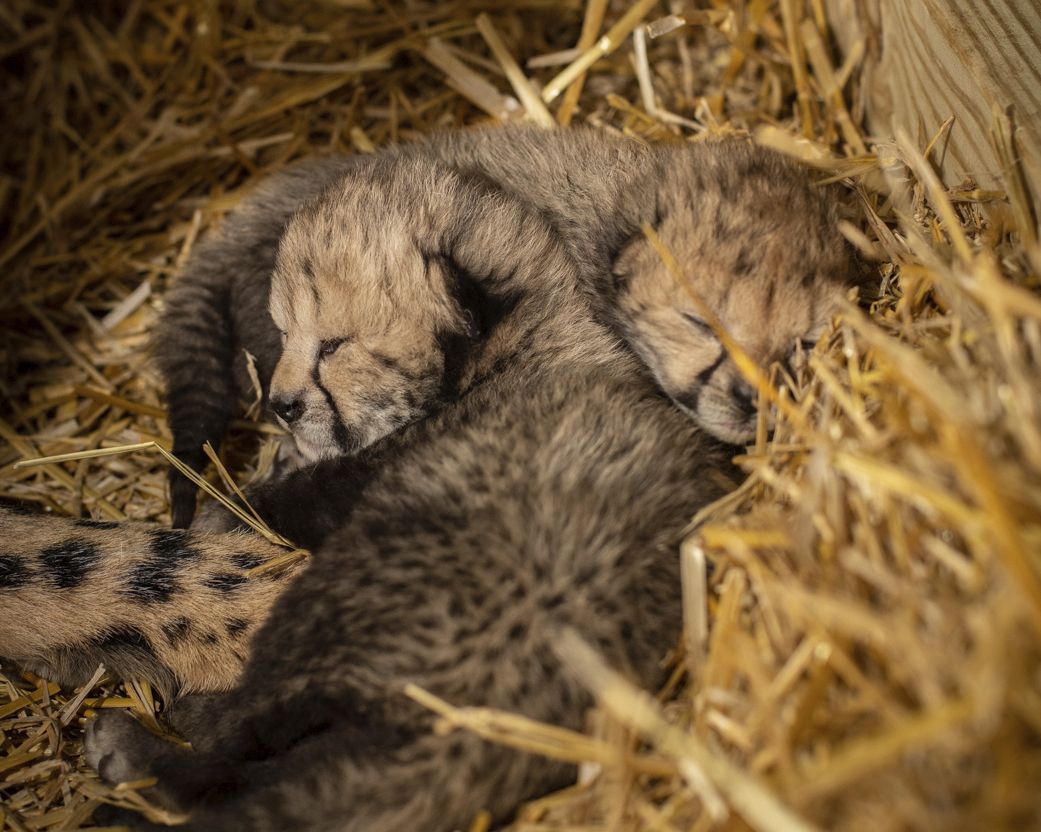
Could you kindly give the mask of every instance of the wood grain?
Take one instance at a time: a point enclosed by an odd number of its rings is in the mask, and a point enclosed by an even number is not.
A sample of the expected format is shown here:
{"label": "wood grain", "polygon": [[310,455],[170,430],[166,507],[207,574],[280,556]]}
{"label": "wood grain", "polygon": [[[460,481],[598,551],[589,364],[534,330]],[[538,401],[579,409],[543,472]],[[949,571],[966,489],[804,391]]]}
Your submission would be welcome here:
{"label": "wood grain", "polygon": [[870,127],[878,138],[890,137],[899,125],[923,148],[949,116],[955,117],[949,140],[934,157],[946,185],[955,185],[969,177],[982,187],[999,187],[1002,170],[990,138],[996,108],[1012,108],[1017,141],[1028,176],[1033,171],[1035,198],[1039,191],[1041,170],[1041,4],[1036,0],[828,0],[829,21],[838,42],[846,50],[860,38],[866,42],[865,104]]}

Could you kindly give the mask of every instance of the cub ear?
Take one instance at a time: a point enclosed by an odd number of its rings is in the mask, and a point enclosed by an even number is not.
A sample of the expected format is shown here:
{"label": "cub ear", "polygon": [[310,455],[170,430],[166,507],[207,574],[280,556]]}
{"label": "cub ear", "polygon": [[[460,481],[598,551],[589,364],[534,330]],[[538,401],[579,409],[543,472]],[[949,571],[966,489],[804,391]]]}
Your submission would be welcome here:
{"label": "cub ear", "polygon": [[493,288],[494,278],[474,275],[458,262],[451,253],[442,253],[438,258],[442,264],[447,288],[459,311],[466,337],[475,341],[485,339],[510,314],[519,299],[518,294],[503,287]]}
{"label": "cub ear", "polygon": [[454,276],[454,290],[461,309],[472,310],[480,332],[487,336],[522,299],[536,294],[541,300],[553,297],[561,290],[569,293],[576,283],[577,265],[569,255],[564,241],[540,212],[487,177],[463,170],[441,171],[429,213],[440,242],[437,247],[449,272]]}
{"label": "cub ear", "polygon": [[610,258],[610,290],[615,291],[625,290],[638,268],[638,261],[649,244],[641,229],[623,238],[615,247]]}

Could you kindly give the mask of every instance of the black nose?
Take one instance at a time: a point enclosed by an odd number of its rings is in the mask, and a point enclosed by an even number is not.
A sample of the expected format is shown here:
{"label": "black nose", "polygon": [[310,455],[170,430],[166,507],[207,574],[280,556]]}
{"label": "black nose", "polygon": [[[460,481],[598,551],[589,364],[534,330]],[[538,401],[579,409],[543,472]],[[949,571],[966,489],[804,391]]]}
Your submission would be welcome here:
{"label": "black nose", "polygon": [[271,407],[275,414],[288,424],[291,424],[301,416],[304,410],[304,404],[298,399],[280,398],[271,400]]}
{"label": "black nose", "polygon": [[743,379],[735,379],[731,382],[729,392],[733,401],[741,410],[746,415],[751,415],[755,413],[757,409],[756,404],[757,393],[755,388]]}

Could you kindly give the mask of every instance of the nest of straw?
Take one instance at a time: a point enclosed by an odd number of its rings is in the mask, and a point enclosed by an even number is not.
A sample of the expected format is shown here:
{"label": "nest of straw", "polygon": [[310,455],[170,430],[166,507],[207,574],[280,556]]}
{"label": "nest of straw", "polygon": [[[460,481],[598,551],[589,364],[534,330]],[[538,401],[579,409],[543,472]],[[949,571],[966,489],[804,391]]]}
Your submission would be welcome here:
{"label": "nest of straw", "polygon": [[[215,223],[261,175],[306,154],[363,152],[429,131],[489,121],[582,122],[650,141],[677,141],[736,128],[811,162],[825,179],[843,179],[859,194],[864,220],[846,225],[847,236],[878,265],[883,292],[870,311],[847,308],[782,402],[774,436],[761,435],[742,460],[750,476],[740,490],[695,518],[681,552],[687,625],[671,656],[672,680],[657,695],[634,690],[579,642],[559,647],[601,702],[583,735],[410,692],[442,716],[442,726],[581,763],[579,785],[523,808],[517,830],[902,829],[1024,828],[1041,825],[1041,340],[1041,246],[1008,121],[995,119],[994,142],[1007,167],[1004,192],[944,187],[933,173],[929,151],[905,139],[874,144],[863,130],[859,66],[834,52],[820,2],[714,0],[706,10],[684,3],[526,0],[391,3],[387,0],[332,0],[311,4],[158,0],[82,5],[13,0],[0,7],[0,73],[5,90],[0,261],[0,495],[34,501],[56,512],[167,522],[162,456],[145,452],[14,470],[20,459],[168,439],[156,377],[143,350],[165,287],[203,229]],[[99,783],[79,757],[81,724],[100,707],[129,707],[151,720],[157,706],[148,688],[98,677],[82,691],[67,690],[0,667],[0,814],[10,830],[81,829],[100,801],[139,805],[134,788],[111,790]],[[241,482],[263,469],[265,429],[249,419],[237,423],[228,456]]]}

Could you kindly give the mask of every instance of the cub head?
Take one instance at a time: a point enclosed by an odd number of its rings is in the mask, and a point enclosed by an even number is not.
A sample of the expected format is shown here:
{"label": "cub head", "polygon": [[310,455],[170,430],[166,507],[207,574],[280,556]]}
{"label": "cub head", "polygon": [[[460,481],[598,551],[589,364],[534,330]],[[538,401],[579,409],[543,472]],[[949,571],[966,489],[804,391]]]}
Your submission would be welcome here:
{"label": "cub head", "polygon": [[742,443],[754,436],[758,397],[713,331],[693,295],[703,301],[726,332],[765,370],[775,363],[791,366],[817,341],[857,274],[850,246],[838,231],[836,194],[815,186],[808,171],[775,153],[735,140],[692,146],[690,155],[678,155],[679,169],[665,177],[656,208],[655,231],[678,265],[683,279],[678,281],[641,230],[622,246],[613,266],[616,312],[625,337],[650,368],[667,394],[708,432],[728,443]]}
{"label": "cub head", "polygon": [[511,317],[525,298],[519,287],[531,282],[533,270],[546,268],[560,280],[574,282],[572,265],[554,234],[539,217],[487,183],[473,180],[431,161],[383,159],[350,171],[343,180],[294,216],[282,238],[272,282],[269,313],[283,336],[283,351],[272,378],[269,404],[280,421],[290,430],[301,453],[310,460],[355,453],[456,396],[474,379],[476,366],[509,334]]}

